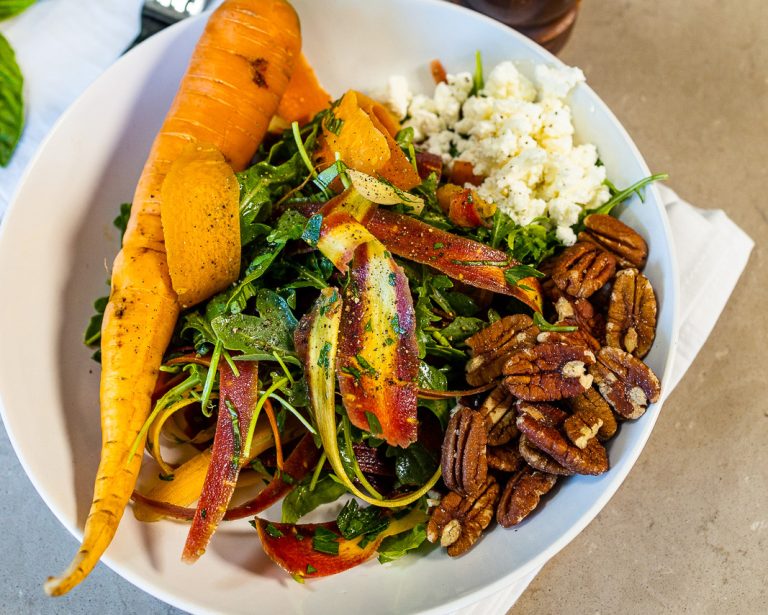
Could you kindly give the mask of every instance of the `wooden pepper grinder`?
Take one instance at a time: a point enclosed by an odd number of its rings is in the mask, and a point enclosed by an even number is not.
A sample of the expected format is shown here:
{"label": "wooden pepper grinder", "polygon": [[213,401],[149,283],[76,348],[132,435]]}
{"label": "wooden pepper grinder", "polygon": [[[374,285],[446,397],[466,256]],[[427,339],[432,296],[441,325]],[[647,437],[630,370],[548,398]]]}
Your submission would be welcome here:
{"label": "wooden pepper grinder", "polygon": [[567,41],[573,28],[579,8],[580,0],[458,0],[458,3],[496,19],[516,29],[553,53],[559,52]]}

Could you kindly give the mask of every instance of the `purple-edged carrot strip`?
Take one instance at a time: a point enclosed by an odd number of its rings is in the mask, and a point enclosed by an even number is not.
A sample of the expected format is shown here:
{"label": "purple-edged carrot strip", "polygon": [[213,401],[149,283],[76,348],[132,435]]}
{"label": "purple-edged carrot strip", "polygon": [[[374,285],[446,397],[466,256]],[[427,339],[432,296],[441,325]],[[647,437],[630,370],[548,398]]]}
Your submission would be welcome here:
{"label": "purple-edged carrot strip", "polygon": [[219,409],[211,459],[197,507],[182,555],[184,561],[190,563],[195,561],[203,554],[212,535],[225,513],[235,488],[244,455],[244,434],[251,422],[258,399],[258,363],[242,361],[238,364],[239,374],[235,375],[227,362],[222,362],[219,368]]}
{"label": "purple-edged carrot strip", "polygon": [[337,374],[343,403],[352,424],[386,440],[390,445],[406,447],[415,441],[417,436],[417,391],[416,380],[419,362],[415,330],[415,314],[407,279],[404,273],[379,241],[371,241],[356,248],[350,268],[350,279],[344,291],[344,309],[340,327],[337,366]]}

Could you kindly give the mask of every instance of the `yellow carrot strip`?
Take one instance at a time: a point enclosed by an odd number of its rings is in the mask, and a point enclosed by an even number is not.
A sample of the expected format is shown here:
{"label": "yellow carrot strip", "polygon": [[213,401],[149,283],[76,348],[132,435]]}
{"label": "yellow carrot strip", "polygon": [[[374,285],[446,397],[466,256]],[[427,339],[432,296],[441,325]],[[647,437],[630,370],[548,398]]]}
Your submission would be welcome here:
{"label": "yellow carrot strip", "polygon": [[322,290],[310,313],[309,325],[301,334],[306,334],[305,372],[307,376],[312,410],[324,451],[333,470],[337,477],[352,494],[373,505],[382,507],[393,508],[405,506],[415,501],[425,494],[435,485],[441,474],[440,467],[421,488],[393,499],[378,499],[358,489],[346,473],[341,457],[338,444],[335,406],[336,356],[339,330],[342,314],[342,301],[337,289],[328,286]]}
{"label": "yellow carrot strip", "polygon": [[161,468],[165,475],[172,475],[174,470],[163,458],[160,443],[160,437],[163,427],[167,420],[177,412],[197,401],[193,398],[187,398],[179,401],[163,411],[152,423],[149,429],[148,438],[148,450]]}
{"label": "yellow carrot strip", "polygon": [[[173,471],[173,480],[167,481],[159,478],[154,479],[150,487],[142,494],[147,498],[157,501],[165,502],[173,505],[186,507],[196,501],[200,495],[211,458],[211,449],[209,448],[190,459]],[[242,463],[245,464],[274,445],[274,440],[270,426],[263,420],[256,428],[252,442],[251,455]],[[141,521],[157,521],[164,516],[148,505],[136,502],[133,508],[135,517]]]}

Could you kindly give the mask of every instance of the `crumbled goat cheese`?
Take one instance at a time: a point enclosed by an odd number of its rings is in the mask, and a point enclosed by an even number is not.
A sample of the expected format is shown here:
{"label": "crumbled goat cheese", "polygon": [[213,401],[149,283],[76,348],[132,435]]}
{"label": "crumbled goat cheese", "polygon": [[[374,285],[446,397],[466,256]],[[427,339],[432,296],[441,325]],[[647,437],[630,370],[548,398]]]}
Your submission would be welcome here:
{"label": "crumbled goat cheese", "polygon": [[407,80],[402,76],[391,76],[388,80],[387,86],[384,92],[380,93],[378,97],[396,116],[400,120],[404,119],[408,113],[408,109],[413,97],[408,85]]}
{"label": "crumbled goat cheese", "polygon": [[508,60],[497,65],[489,74],[483,90],[477,95],[470,96],[473,84],[471,73],[448,75],[447,82],[438,84],[433,96],[411,95],[403,78],[391,78],[383,100],[394,113],[405,120],[403,125],[413,127],[415,139],[423,148],[442,157],[448,165],[454,158],[472,163],[475,173],[487,177],[477,190],[480,197],[494,204],[518,224],[525,225],[540,216],[548,216],[556,226],[556,236],[566,245],[574,244],[576,238],[572,228],[583,210],[598,207],[610,198],[609,190],[603,185],[606,170],[597,164],[597,150],[592,144],[573,145],[574,130],[570,108],[565,100],[572,89],[585,78],[579,68],[562,68],[540,65],[535,68],[533,82],[525,76]]}

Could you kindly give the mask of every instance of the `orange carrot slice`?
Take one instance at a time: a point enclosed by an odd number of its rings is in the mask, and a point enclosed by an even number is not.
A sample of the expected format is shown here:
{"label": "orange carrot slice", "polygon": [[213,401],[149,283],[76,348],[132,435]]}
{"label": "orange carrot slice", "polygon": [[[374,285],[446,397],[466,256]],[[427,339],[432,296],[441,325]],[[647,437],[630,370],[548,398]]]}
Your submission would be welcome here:
{"label": "orange carrot slice", "polygon": [[173,163],[162,185],[161,215],[170,276],[181,307],[187,308],[221,291],[238,278],[240,267],[239,185],[234,173],[219,150],[212,146],[198,143],[189,145]]}
{"label": "orange carrot slice", "polygon": [[331,98],[327,91],[321,85],[313,69],[305,56],[301,53],[294,68],[288,87],[283,96],[278,107],[277,114],[289,124],[294,121],[304,124],[313,118],[316,114],[329,106],[331,102]]}

